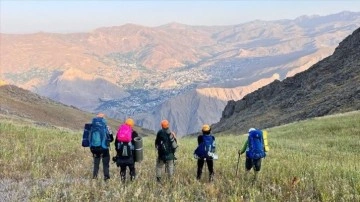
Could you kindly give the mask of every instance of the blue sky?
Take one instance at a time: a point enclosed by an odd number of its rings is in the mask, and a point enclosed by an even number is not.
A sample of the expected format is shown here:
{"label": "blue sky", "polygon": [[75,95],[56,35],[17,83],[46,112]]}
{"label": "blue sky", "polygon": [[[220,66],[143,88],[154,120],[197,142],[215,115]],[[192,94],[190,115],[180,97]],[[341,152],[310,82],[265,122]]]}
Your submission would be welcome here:
{"label": "blue sky", "polygon": [[183,1],[170,0],[166,1],[154,1],[148,0],[138,1],[134,0],[120,1],[112,1],[60,0],[55,1],[45,0],[32,1],[18,0],[0,0],[0,33],[30,33],[42,31],[47,32],[58,32],[62,33],[75,32],[85,32],[93,30],[99,27],[112,26],[119,26],[128,23],[130,23],[153,27],[172,22],[176,22],[191,25],[233,25],[251,21],[256,19],[263,20],[293,19],[302,15],[326,15],[336,13],[343,11],[351,11],[360,12],[360,1],[356,0],[345,0],[341,1],[329,0],[304,0],[290,1],[254,0],[250,1],[240,0],[225,1],[219,0],[208,1],[200,0],[193,1],[189,0]]}

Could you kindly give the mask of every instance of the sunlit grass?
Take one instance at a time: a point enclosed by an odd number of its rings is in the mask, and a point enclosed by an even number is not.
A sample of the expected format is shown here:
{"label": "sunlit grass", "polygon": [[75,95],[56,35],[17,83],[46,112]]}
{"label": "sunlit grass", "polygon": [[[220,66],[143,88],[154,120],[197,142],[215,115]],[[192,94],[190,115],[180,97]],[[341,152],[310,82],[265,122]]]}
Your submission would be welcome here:
{"label": "sunlit grass", "polygon": [[[257,181],[253,184],[252,173],[244,173],[244,156],[241,156],[237,177],[235,176],[238,157],[237,152],[244,142],[246,137],[238,135],[223,136],[216,134],[219,159],[215,163],[215,180],[212,184],[208,182],[208,171],[204,171],[203,177],[200,182],[195,180],[196,172],[196,161],[193,157],[193,151],[197,144],[195,136],[179,139],[180,146],[178,151],[174,178],[170,180],[164,180],[164,184],[158,184],[155,180],[155,164],[156,152],[154,148],[154,137],[144,137],[144,161],[136,165],[137,171],[137,178],[135,182],[120,183],[119,170],[112,161],[110,166],[111,180],[105,183],[102,179],[91,180],[92,162],[92,156],[88,149],[81,148],[81,132],[72,132],[67,130],[49,129],[3,121],[0,124],[0,190],[4,201],[21,201],[25,200],[36,201],[360,201],[360,165],[359,161],[360,145],[360,112],[309,120],[269,129],[269,139],[270,151],[263,161],[262,169]],[[112,145],[111,155],[116,154]]]}

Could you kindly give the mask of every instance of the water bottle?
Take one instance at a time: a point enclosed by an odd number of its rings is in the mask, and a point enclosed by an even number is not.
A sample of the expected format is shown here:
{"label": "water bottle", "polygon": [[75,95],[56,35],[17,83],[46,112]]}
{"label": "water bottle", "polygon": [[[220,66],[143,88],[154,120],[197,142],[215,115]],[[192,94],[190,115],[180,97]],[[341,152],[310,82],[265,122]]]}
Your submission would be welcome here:
{"label": "water bottle", "polygon": [[127,150],[128,152],[127,147],[127,145],[124,145],[123,148],[122,152],[122,156],[128,156]]}

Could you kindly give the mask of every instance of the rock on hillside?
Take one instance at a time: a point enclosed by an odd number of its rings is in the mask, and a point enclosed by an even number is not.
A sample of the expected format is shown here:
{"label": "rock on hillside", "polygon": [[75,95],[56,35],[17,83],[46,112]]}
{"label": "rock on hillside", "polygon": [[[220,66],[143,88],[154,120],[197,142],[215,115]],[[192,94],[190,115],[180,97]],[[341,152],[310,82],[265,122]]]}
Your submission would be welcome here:
{"label": "rock on hillside", "polygon": [[310,69],[281,81],[276,81],[252,93],[245,96],[242,100],[236,101],[229,101],[224,109],[220,122],[213,125],[213,132],[244,132],[250,127],[266,128],[315,117],[356,110],[360,110],[360,27],[349,36],[343,40],[335,50],[333,54],[314,65]]}

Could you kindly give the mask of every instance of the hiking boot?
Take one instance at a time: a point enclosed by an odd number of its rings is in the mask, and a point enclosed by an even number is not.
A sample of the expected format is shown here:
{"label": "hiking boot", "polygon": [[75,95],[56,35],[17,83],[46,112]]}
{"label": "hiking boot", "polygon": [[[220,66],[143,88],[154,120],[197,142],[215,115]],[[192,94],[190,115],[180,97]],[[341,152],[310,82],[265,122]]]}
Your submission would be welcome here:
{"label": "hiking boot", "polygon": [[210,175],[209,176],[209,182],[213,182],[214,180],[214,175],[212,174]]}
{"label": "hiking boot", "polygon": [[199,180],[201,179],[201,175],[197,175],[196,179]]}
{"label": "hiking boot", "polygon": [[157,182],[160,183],[161,183],[161,177],[156,177]]}
{"label": "hiking boot", "polygon": [[135,176],[130,176],[130,181],[131,181],[135,180]]}
{"label": "hiking boot", "polygon": [[95,175],[91,178],[93,179],[97,179],[97,176]]}
{"label": "hiking boot", "polygon": [[105,176],[104,179],[104,181],[108,181],[110,178],[110,176]]}

